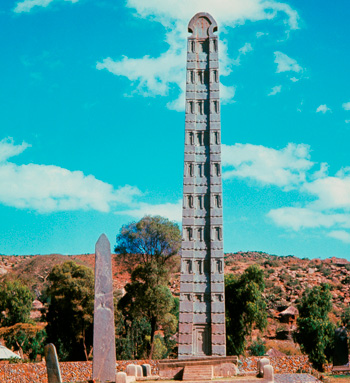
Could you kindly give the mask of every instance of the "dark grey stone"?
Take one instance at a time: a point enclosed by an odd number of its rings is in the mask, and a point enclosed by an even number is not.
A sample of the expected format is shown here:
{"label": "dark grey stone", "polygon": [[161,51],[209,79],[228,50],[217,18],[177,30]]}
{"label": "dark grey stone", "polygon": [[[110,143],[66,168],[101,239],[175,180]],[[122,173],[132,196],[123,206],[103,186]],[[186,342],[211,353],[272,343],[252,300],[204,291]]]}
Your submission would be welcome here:
{"label": "dark grey stone", "polygon": [[93,379],[97,379],[103,383],[108,381],[115,382],[116,376],[116,362],[115,339],[114,317],[113,286],[110,244],[106,236],[102,234],[96,244],[95,253],[95,291],[94,314],[93,354]]}
{"label": "dark grey stone", "polygon": [[47,371],[48,383],[62,383],[61,376],[58,359],[56,351],[54,344],[47,344],[44,349],[44,353],[46,364]]}
{"label": "dark grey stone", "polygon": [[342,328],[338,328],[335,330],[334,339],[334,343],[333,362],[333,366],[342,366],[348,363],[349,361],[348,343],[347,340],[347,332],[345,327],[340,327]]}

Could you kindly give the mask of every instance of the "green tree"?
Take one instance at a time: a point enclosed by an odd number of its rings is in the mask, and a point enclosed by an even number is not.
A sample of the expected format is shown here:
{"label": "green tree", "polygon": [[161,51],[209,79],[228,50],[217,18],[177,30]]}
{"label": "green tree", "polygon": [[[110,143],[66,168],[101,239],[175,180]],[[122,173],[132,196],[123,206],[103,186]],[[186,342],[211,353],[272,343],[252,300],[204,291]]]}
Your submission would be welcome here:
{"label": "green tree", "polygon": [[248,348],[249,354],[252,356],[264,356],[266,352],[266,343],[260,338],[258,338],[258,339],[252,342]]}
{"label": "green tree", "polygon": [[267,326],[267,319],[266,304],[263,295],[265,286],[264,281],[264,273],[258,266],[252,265],[245,270],[241,276],[236,276],[232,274],[225,276],[225,293],[226,315],[226,323],[227,351],[228,355],[242,355],[244,354],[248,339],[251,335],[252,329],[255,328],[262,330]]}
{"label": "green tree", "polygon": [[[175,333],[178,321],[172,311],[176,303],[168,287],[169,275],[175,264],[174,259],[181,245],[181,235],[178,225],[161,216],[146,216],[138,222],[133,222],[122,227],[120,234],[117,236],[116,253],[121,254],[129,266],[131,274],[131,282],[125,286],[126,292],[124,297],[120,299],[118,306],[124,317],[124,323],[129,323],[128,331],[130,336],[134,331],[131,327],[135,324],[139,324],[142,318],[146,318],[150,328],[149,338],[144,338],[147,345],[148,357],[152,359],[156,331],[160,328],[166,328],[169,341],[171,337],[171,332]],[[168,341],[167,345],[172,344]]]}
{"label": "green tree", "polygon": [[330,288],[328,284],[322,284],[319,286],[315,286],[311,289],[305,290],[298,305],[299,315],[297,322],[298,329],[294,334],[294,338],[300,345],[301,350],[308,355],[310,360],[315,368],[320,371],[324,371],[324,365],[332,359],[334,333],[335,327],[329,318],[329,314],[332,308],[332,297],[330,292]]}
{"label": "green tree", "polygon": [[344,311],[341,316],[341,321],[342,325],[346,327],[347,331],[350,332],[350,306],[348,306]]}
{"label": "green tree", "polygon": [[0,337],[4,338],[6,347],[19,351],[22,358],[27,354],[31,361],[35,361],[38,355],[43,354],[43,349],[45,344],[46,334],[45,330],[44,325],[40,324],[24,323],[18,323],[12,326],[0,328]]}
{"label": "green tree", "polygon": [[94,286],[94,277],[93,272],[90,268],[77,264],[71,260],[62,264],[54,266],[48,277],[49,285],[46,294],[49,300],[49,307],[46,318],[48,324],[46,329],[48,338],[47,341],[55,344],[58,353],[61,360],[87,360],[92,349],[93,331]]}
{"label": "green tree", "polygon": [[146,216],[139,221],[131,223],[122,227],[119,235],[117,235],[116,241],[115,252],[124,256],[132,272],[136,265],[142,264],[147,266],[151,264],[153,268],[152,272],[159,272],[161,278],[165,271],[169,271],[173,266],[173,256],[177,254],[181,245],[181,234],[178,225],[161,216]]}
{"label": "green tree", "polygon": [[29,321],[32,304],[34,297],[28,287],[18,280],[13,281],[9,280],[3,283],[0,287],[0,326],[8,327],[16,324],[17,323],[25,323]]}

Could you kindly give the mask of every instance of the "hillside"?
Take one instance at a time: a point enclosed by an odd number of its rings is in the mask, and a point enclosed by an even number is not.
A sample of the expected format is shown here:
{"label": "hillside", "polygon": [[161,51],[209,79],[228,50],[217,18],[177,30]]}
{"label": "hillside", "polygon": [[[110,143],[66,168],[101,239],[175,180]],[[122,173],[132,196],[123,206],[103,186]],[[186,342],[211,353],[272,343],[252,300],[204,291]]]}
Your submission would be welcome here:
{"label": "hillside", "polygon": [[[264,270],[266,286],[265,295],[268,307],[269,325],[264,334],[260,334],[266,339],[287,339],[279,342],[291,342],[288,333],[294,327],[295,323],[282,324],[279,318],[279,313],[289,307],[295,306],[305,289],[310,288],[321,283],[329,283],[333,298],[333,311],[330,318],[336,323],[345,307],[350,304],[350,261],[333,257],[325,260],[316,259],[312,260],[299,258],[292,256],[282,257],[259,252],[240,252],[235,253],[225,254],[225,273],[241,274],[247,267],[253,264],[257,264]],[[49,255],[19,256],[0,256],[0,278],[8,277],[19,278],[26,281],[39,299],[42,290],[45,286],[48,274],[54,265],[69,260],[94,268],[94,254],[65,256],[57,254]],[[123,289],[125,285],[130,279],[127,265],[120,256],[112,254],[112,269],[115,289]],[[178,269],[173,275],[168,284],[174,295],[179,295],[179,285],[180,273]],[[275,346],[274,341],[269,342]]]}

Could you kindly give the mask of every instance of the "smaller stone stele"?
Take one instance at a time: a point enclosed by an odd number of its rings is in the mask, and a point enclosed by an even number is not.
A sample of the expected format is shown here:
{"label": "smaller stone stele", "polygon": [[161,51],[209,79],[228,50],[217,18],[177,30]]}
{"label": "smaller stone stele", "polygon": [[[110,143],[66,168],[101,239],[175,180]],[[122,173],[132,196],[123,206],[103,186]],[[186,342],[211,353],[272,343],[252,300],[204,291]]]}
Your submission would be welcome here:
{"label": "smaller stone stele", "polygon": [[138,365],[136,365],[136,376],[139,377],[143,377],[143,371],[142,366]]}
{"label": "smaller stone stele", "polygon": [[56,351],[54,344],[47,344],[44,349],[44,353],[46,364],[47,371],[48,383],[62,383],[61,376],[58,359]]}
{"label": "smaller stone stele", "polygon": [[143,375],[144,377],[148,377],[151,376],[151,368],[150,364],[142,364]]}
{"label": "smaller stone stele", "polygon": [[136,377],[137,375],[137,366],[134,364],[129,364],[128,366],[127,364],[126,371],[126,375],[128,376],[132,376]]}
{"label": "smaller stone stele", "polygon": [[124,372],[117,372],[116,377],[116,383],[127,383],[127,374]]}
{"label": "smaller stone stele", "polygon": [[116,375],[116,361],[115,338],[114,315],[113,287],[112,268],[110,244],[106,235],[102,234],[97,241],[95,249],[95,289],[94,312],[93,345],[93,361],[92,378],[103,383],[114,382]]}
{"label": "smaller stone stele", "polygon": [[274,373],[273,368],[272,366],[268,364],[269,365],[264,365],[263,370],[263,379],[270,383],[270,382],[274,382]]}
{"label": "smaller stone stele", "polygon": [[257,364],[258,370],[258,375],[259,377],[263,377],[264,371],[264,366],[269,365],[270,363],[269,359],[267,358],[263,358],[259,360]]}

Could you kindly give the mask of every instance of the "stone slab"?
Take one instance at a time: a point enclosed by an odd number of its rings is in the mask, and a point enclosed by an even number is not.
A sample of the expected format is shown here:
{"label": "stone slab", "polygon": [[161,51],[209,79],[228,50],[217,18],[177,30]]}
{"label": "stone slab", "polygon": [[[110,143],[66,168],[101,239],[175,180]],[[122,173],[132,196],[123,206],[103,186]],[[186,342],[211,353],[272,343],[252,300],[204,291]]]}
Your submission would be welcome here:
{"label": "stone slab", "polygon": [[44,351],[46,366],[47,371],[48,383],[62,383],[61,375],[60,370],[58,359],[56,351],[54,344],[49,344],[45,346]]}
{"label": "stone slab", "polygon": [[113,286],[111,258],[110,244],[105,234],[102,234],[96,243],[95,252],[95,291],[94,314],[93,354],[93,379],[99,380],[103,383],[107,381],[115,382],[116,376],[116,362],[115,339],[114,316]]}

